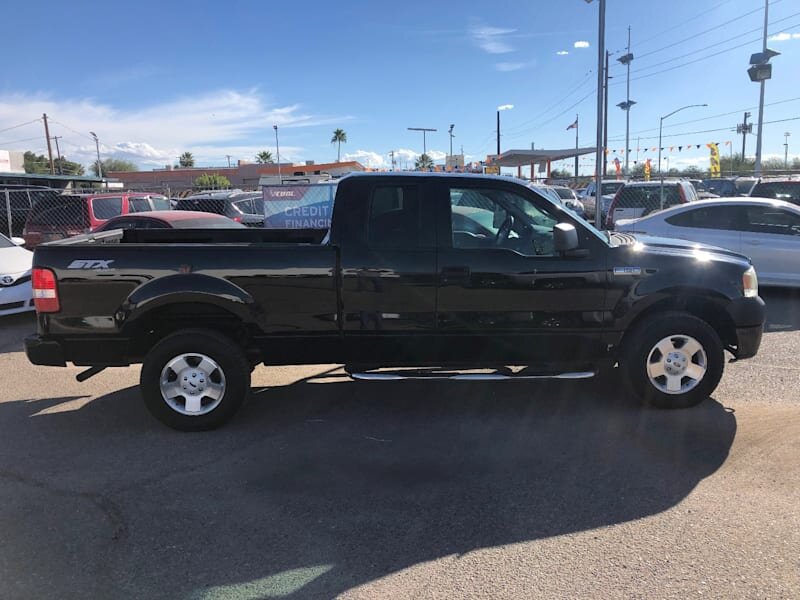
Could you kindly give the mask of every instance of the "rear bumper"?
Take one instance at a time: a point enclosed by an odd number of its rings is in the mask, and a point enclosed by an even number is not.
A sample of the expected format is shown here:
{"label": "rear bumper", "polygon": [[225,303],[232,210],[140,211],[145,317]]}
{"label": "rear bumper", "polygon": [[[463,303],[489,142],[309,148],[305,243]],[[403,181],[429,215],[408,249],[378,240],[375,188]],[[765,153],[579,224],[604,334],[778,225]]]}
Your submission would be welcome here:
{"label": "rear bumper", "polygon": [[47,338],[37,334],[26,337],[24,342],[26,355],[31,363],[39,365],[54,366],[66,366],[68,361],[78,366],[128,366],[131,362],[128,352],[129,346],[129,340],[125,338],[113,338],[101,337],[73,339],[68,338],[58,339]]}
{"label": "rear bumper", "polygon": [[32,335],[25,338],[24,342],[25,352],[27,357],[30,362],[37,365],[56,366],[66,366],[63,348],[60,343],[50,340],[46,340],[38,335]]}

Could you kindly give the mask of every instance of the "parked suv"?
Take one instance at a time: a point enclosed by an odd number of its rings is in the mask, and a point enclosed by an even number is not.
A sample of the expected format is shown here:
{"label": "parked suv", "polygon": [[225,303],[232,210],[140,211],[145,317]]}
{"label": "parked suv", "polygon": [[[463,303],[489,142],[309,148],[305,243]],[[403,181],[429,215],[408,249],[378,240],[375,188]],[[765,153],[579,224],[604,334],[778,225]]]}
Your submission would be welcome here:
{"label": "parked suv", "polygon": [[[626,183],[617,193],[609,208],[606,224],[607,229],[614,229],[614,222],[623,219],[635,219],[671,206],[697,200],[697,193],[694,187],[688,180],[671,180],[662,182],[658,181]],[[663,201],[661,196],[663,186]]]}
{"label": "parked suv", "polygon": [[[605,222],[608,212],[609,207],[615,195],[626,182],[622,180],[603,180],[601,183],[601,212],[602,218],[601,223]],[[592,180],[579,197],[584,206],[585,212],[589,220],[594,222],[596,206],[595,192],[596,184]]]}
{"label": "parked suv", "polygon": [[752,189],[750,196],[755,197],[783,200],[800,206],[800,180],[780,179],[760,180]]}
{"label": "parked suv", "polygon": [[220,192],[212,192],[195,195],[179,200],[175,208],[177,210],[189,210],[219,214],[250,227],[263,227],[265,218],[261,201],[263,197],[261,192],[224,191]]}
{"label": "parked suv", "polygon": [[159,210],[170,210],[170,203],[166,197],[158,194],[140,193],[104,193],[85,195],[62,195],[42,198],[33,205],[27,220],[23,234],[27,248],[31,249],[42,243],[88,232],[98,227],[111,218],[125,214]]}
{"label": "parked suv", "polygon": [[703,181],[705,187],[708,192],[715,194],[720,197],[727,197],[748,196],[757,180],[754,178],[734,177],[732,178],[708,178]]}

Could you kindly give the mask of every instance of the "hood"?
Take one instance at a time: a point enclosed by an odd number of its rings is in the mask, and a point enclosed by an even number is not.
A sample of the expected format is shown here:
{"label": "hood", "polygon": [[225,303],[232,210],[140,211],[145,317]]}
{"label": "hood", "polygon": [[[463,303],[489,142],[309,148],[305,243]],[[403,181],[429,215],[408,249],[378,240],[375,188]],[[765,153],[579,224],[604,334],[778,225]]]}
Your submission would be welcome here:
{"label": "hood", "polygon": [[7,248],[0,248],[0,275],[17,275],[22,274],[28,271],[32,268],[32,262],[33,252],[20,247],[15,246]]}
{"label": "hood", "polygon": [[735,252],[714,246],[686,240],[636,234],[616,234],[612,233],[612,239],[619,236],[622,245],[632,244],[633,251],[642,251],[654,254],[677,256],[702,260],[724,260],[730,262],[739,262],[749,266],[750,262],[748,258]]}

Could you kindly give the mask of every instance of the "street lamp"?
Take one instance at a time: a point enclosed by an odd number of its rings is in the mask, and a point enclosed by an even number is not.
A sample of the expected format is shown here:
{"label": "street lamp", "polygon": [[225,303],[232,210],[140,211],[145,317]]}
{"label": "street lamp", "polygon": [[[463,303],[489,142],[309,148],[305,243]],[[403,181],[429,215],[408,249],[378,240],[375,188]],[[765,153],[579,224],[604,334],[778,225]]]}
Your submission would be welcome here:
{"label": "street lamp", "polygon": [[748,70],[748,74],[751,81],[760,83],[759,115],[757,129],[756,153],[754,169],[756,178],[761,176],[762,148],[763,118],[765,94],[765,82],[772,77],[772,65],[768,63],[771,58],[779,55],[780,53],[767,48],[768,32],[769,0],[765,0],[765,9],[762,46],[762,52],[751,55],[750,62],[751,66]]}
{"label": "street lamp", "polygon": [[103,175],[102,174],[102,166],[100,158],[99,146],[99,142],[98,137],[95,132],[90,132],[90,133],[94,140],[96,145],[97,161],[97,171],[98,177],[102,180]]}
{"label": "street lamp", "polygon": [[[602,180],[602,169],[605,158],[603,144],[604,132],[603,125],[604,103],[604,65],[606,52],[605,43],[606,0],[598,0],[598,35],[597,90],[597,112],[595,166],[596,197],[595,210],[595,223],[600,223],[602,219],[602,204],[599,200]],[[588,5],[594,0],[585,0]]]}
{"label": "street lamp", "polygon": [[273,127],[275,132],[276,142],[276,150],[278,170],[279,184],[282,184],[281,168],[280,163],[279,141],[278,136],[278,126],[276,123]]}
{"label": "street lamp", "polygon": [[784,145],[785,149],[785,163],[784,167],[788,172],[788,139],[792,133],[788,132],[784,132],[785,141]]}
{"label": "street lamp", "polygon": [[408,127],[407,130],[414,131],[421,131],[423,134],[423,154],[427,155],[426,140],[426,134],[429,132],[437,132],[437,129],[433,128]]}
{"label": "street lamp", "polygon": [[663,187],[664,179],[661,166],[662,138],[663,121],[677,113],[686,109],[696,107],[707,107],[707,104],[694,104],[690,105],[687,105],[675,110],[664,116],[660,117],[658,152],[658,171],[660,179],[660,208],[663,209],[664,197],[664,189]]}
{"label": "street lamp", "polygon": [[453,132],[455,124],[451,124],[449,127],[448,133],[450,138],[450,158],[452,164],[453,150],[452,145],[454,136]]}
{"label": "street lamp", "polygon": [[510,110],[514,108],[514,105],[510,104],[504,104],[506,105],[501,105],[497,107],[497,155],[499,156],[501,152],[500,139],[500,112],[506,110]]}

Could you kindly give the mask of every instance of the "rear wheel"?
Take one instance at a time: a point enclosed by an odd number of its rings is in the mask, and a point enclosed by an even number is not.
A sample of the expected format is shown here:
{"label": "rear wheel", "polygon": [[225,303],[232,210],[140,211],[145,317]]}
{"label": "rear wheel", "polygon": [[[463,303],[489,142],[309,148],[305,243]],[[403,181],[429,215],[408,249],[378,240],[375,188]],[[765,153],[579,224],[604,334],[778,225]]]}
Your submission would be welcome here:
{"label": "rear wheel", "polygon": [[628,386],[632,392],[646,403],[662,408],[681,408],[693,406],[701,402],[715,390],[722,376],[724,365],[724,349],[717,333],[704,321],[690,314],[676,311],[656,315],[639,324],[625,343],[621,364]]}
{"label": "rear wheel", "polygon": [[146,407],[158,420],[172,428],[185,431],[209,430],[221,426],[233,416],[245,400],[250,390],[250,364],[241,348],[224,335],[209,330],[183,330],[169,335],[154,346],[145,358],[141,372],[140,385]]}

